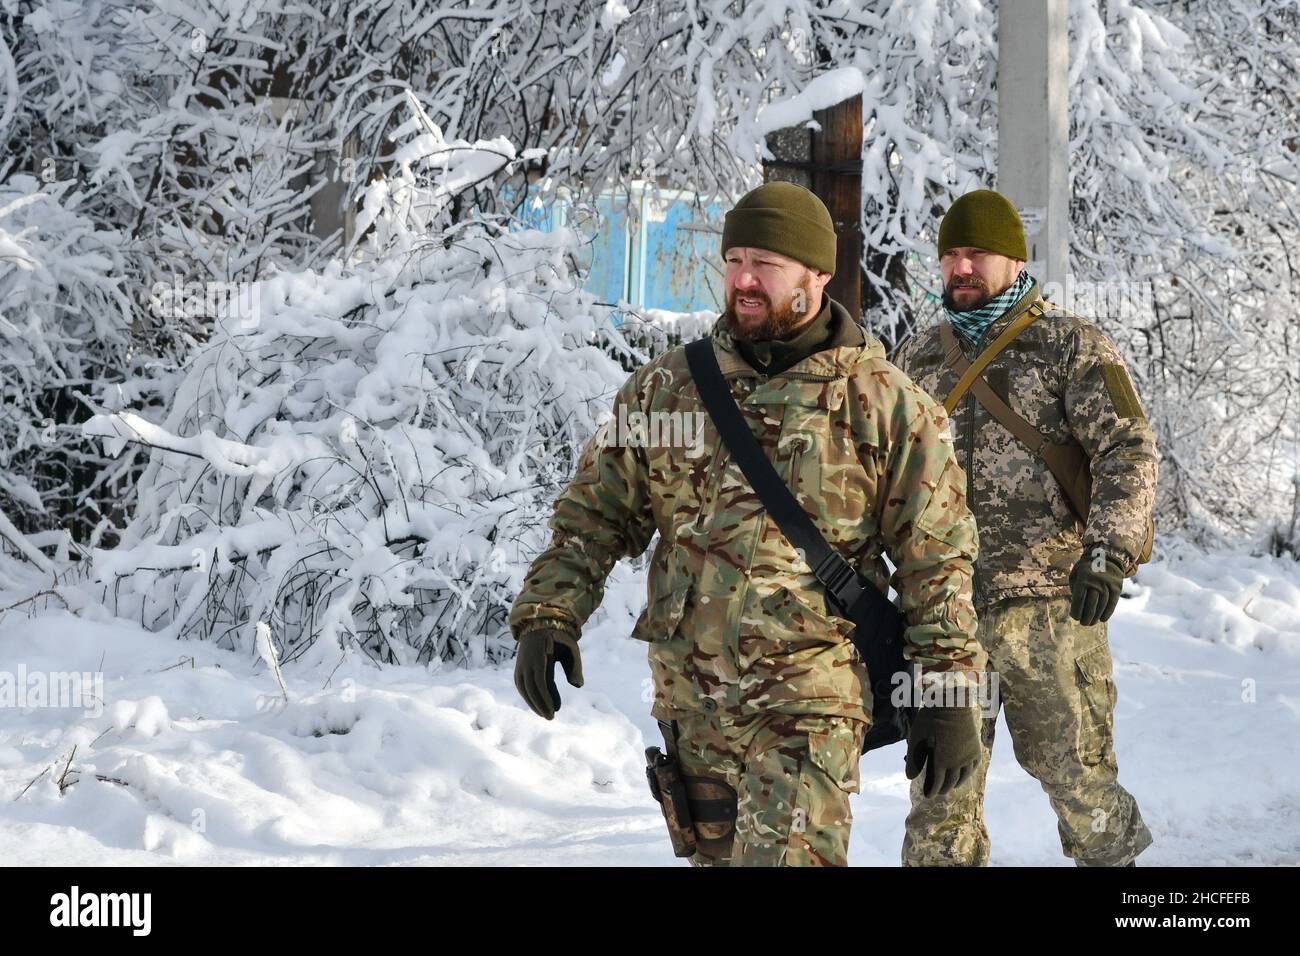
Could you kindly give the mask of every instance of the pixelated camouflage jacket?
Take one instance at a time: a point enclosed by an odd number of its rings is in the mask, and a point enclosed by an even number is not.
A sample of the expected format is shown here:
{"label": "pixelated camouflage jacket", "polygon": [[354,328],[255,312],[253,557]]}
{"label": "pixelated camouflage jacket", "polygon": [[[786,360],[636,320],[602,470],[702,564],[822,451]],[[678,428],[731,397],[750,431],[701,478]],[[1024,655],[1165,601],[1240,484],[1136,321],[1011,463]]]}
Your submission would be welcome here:
{"label": "pixelated camouflage jacket", "polygon": [[[978,609],[1010,597],[1069,594],[1069,574],[1086,545],[1099,544],[1132,567],[1146,536],[1156,488],[1157,456],[1153,433],[1116,346],[1096,326],[1079,316],[1042,300],[1037,283],[1020,301],[986,329],[976,346],[956,335],[968,359],[972,360],[1029,306],[1037,301],[1045,313],[1026,329],[986,369],[983,376],[998,396],[1053,443],[1077,442],[1091,459],[1092,497],[1086,527],[1077,521],[1061,488],[1044,461],[997,422],[970,391],[960,401],[951,419],[958,456],[967,477],[967,499],[979,528],[980,546],[975,575],[975,602]],[[918,331],[901,344],[893,359],[920,386],[942,402],[959,378],[945,363],[938,324]]]}
{"label": "pixelated camouflage jacket", "polygon": [[[639,368],[617,393],[613,421],[601,427],[582,453],[576,476],[555,503],[552,545],[532,563],[509,617],[513,634],[545,624],[576,635],[602,598],[605,578],[619,557],[640,555],[658,531],[648,579],[648,603],[632,634],[648,642],[657,717],[669,718],[703,709],[737,717],[762,711],[829,714],[868,720],[865,669],[849,637],[853,624],[830,609],[821,585],[768,515],[708,421],[680,347]],[[862,344],[827,347],[776,376],[762,376],[743,360],[720,317],[710,334],[721,368],[758,441],[831,544],[882,587],[890,580],[881,548],[897,567],[892,579],[910,626],[906,632],[909,656],[943,680],[963,680],[986,663],[977,639],[970,581],[977,545],[974,521],[964,503],[965,478],[945,437],[946,413],[884,357],[883,348],[832,300]],[[609,442],[620,412],[699,414],[699,441],[688,447]]]}

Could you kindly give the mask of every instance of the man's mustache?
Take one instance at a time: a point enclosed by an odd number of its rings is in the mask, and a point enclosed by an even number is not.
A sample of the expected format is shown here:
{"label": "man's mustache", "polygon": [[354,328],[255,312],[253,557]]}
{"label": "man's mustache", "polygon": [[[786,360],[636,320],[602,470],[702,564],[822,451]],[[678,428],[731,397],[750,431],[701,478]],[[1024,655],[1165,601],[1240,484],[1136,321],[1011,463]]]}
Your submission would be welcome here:
{"label": "man's mustache", "polygon": [[955,278],[950,281],[949,286],[951,289],[960,288],[975,288],[987,291],[987,283],[983,280],[977,277],[969,277]]}

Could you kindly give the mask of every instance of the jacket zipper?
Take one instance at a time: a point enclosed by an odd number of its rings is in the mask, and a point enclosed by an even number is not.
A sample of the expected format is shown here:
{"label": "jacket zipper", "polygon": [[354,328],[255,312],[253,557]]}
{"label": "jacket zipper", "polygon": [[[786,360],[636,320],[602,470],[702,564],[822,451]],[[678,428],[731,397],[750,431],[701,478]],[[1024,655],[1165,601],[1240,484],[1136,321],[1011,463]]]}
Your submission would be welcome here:
{"label": "jacket zipper", "polygon": [[968,486],[967,505],[972,514],[974,510],[972,506],[975,490],[975,484],[973,472],[973,452],[975,429],[975,416],[976,412],[972,396],[968,394],[963,400],[967,404],[968,416],[966,449],[967,453],[967,463],[966,470]]}
{"label": "jacket zipper", "polygon": [[[983,407],[976,401],[973,391],[968,391],[962,400],[967,406],[969,411],[967,431],[967,505],[968,511],[974,514],[975,482],[973,470],[974,458],[975,417],[978,409]],[[995,323],[991,323],[984,331],[975,347],[974,355],[966,354],[969,361],[981,354],[989,340],[989,335]],[[1023,311],[1018,310],[1012,320]],[[972,594],[973,598],[978,599],[978,594]],[[971,577],[973,586],[975,574]],[[963,352],[967,351],[963,342]]]}
{"label": "jacket zipper", "polygon": [[[783,377],[793,380],[808,381],[827,382],[834,381],[843,376],[804,372],[791,372],[787,371],[779,374]],[[762,376],[764,384],[772,376]]]}
{"label": "jacket zipper", "polygon": [[[977,413],[975,397],[972,391],[968,390],[967,394],[962,398],[967,407],[966,448],[967,464],[966,468],[967,482],[967,508],[969,513],[974,514],[975,490],[976,486],[973,468],[974,460],[975,418]],[[972,567],[972,590],[974,587],[974,571]],[[977,597],[972,592],[972,598]]]}

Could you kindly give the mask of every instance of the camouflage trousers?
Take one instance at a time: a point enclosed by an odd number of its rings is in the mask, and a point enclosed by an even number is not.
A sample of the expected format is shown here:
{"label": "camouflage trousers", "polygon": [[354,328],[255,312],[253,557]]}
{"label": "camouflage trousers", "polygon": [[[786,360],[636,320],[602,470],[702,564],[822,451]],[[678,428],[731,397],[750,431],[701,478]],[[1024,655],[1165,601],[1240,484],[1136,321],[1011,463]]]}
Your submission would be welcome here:
{"label": "camouflage trousers", "polygon": [[[1137,857],[1152,841],[1132,795],[1119,785],[1117,763],[1113,748],[1113,716],[1116,694],[1105,623],[1084,627],[1069,617],[1069,597],[1012,598],[998,603],[980,613],[979,640],[989,654],[989,671],[997,673],[999,694],[1018,763],[1040,782],[1056,814],[1062,851],[1079,865],[1120,866]],[[945,796],[928,799],[921,794],[922,777],[913,782],[902,855],[904,866],[987,865],[990,839],[983,818],[983,799],[997,713],[982,720],[982,760],[971,781]]]}
{"label": "camouflage trousers", "polygon": [[848,717],[764,713],[734,721],[703,712],[678,719],[678,758],[684,774],[723,777],[738,794],[737,821],[729,855],[713,857],[698,852],[690,858],[692,866],[846,866],[851,819],[848,794],[859,791],[859,757],[866,724]]}

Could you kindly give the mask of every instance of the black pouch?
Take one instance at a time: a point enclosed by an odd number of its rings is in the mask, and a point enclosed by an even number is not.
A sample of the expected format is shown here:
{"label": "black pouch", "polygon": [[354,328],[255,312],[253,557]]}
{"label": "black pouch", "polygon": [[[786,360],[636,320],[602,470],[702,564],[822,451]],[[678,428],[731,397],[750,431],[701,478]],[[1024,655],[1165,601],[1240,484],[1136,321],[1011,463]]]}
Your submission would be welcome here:
{"label": "black pouch", "polygon": [[717,859],[729,857],[734,837],[738,800],[737,792],[722,779],[703,776],[685,776],[683,778],[699,852],[705,856]]}

